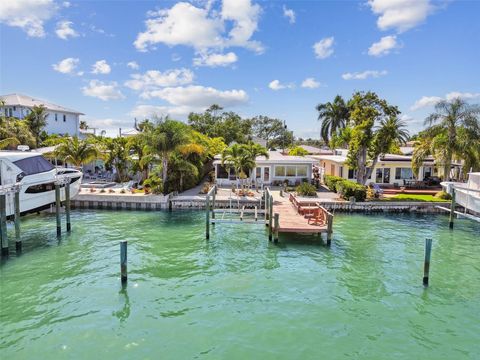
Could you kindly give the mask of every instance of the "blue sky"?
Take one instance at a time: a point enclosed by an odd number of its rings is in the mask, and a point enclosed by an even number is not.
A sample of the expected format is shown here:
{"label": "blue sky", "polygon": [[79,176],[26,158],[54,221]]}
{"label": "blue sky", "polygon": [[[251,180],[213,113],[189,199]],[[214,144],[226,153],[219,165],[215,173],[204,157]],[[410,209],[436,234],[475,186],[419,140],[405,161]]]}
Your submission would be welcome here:
{"label": "blue sky", "polygon": [[480,21],[480,1],[377,0],[353,1],[265,1],[231,0],[177,2],[167,1],[83,1],[18,0],[0,3],[0,94],[24,93],[81,111],[90,125],[116,133],[119,127],[131,129],[134,117],[141,119],[155,113],[185,120],[189,111],[201,111],[212,103],[217,103],[244,116],[265,115],[284,119],[298,137],[318,137],[319,126],[315,109],[316,104],[332,100],[337,93],[347,98],[356,90],[373,90],[399,108],[412,133],[421,129],[423,120],[439,99],[460,96],[470,101],[480,102]]}

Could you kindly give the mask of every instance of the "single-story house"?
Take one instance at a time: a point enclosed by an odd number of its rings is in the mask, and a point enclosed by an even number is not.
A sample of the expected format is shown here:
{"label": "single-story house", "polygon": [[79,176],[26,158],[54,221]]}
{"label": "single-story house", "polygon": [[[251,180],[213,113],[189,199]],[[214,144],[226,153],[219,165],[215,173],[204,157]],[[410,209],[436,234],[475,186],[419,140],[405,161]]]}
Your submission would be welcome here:
{"label": "single-story house", "polygon": [[[412,169],[412,155],[407,155],[387,154],[380,158],[372,172],[371,177],[367,180],[367,184],[372,183],[396,185],[403,185],[404,181],[417,179]],[[351,169],[346,165],[348,150],[344,149],[336,149],[334,155],[324,155],[310,156],[319,162],[320,167],[324,167],[324,174],[337,176],[351,180],[356,180],[356,170]],[[438,176],[438,169],[433,158],[429,156],[419,170],[418,179],[422,180],[427,177]]]}
{"label": "single-story house", "polygon": [[[285,155],[278,151],[269,151],[269,159],[262,156],[256,157],[256,166],[247,176],[247,181],[259,186],[264,185],[282,185],[286,179],[292,185],[298,184],[306,180],[311,181],[313,173],[313,165],[317,163],[317,160],[307,157]],[[217,185],[230,185],[237,182],[237,178],[233,169],[226,166],[222,166],[221,156],[216,156],[213,163],[215,171],[215,177]]]}

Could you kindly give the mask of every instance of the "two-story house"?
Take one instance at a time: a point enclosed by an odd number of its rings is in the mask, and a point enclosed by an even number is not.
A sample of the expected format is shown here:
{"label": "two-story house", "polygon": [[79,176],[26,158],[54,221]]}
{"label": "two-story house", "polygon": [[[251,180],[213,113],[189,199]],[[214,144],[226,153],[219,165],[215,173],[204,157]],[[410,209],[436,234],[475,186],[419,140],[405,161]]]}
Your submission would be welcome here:
{"label": "two-story house", "polygon": [[15,117],[21,119],[25,118],[30,113],[33,106],[38,106],[43,105],[47,110],[47,124],[45,128],[45,131],[50,134],[57,134],[77,136],[79,135],[79,116],[85,114],[71,109],[29,96],[20,94],[9,94],[7,95],[1,95],[0,98],[4,103],[0,103],[0,114],[9,117]]}

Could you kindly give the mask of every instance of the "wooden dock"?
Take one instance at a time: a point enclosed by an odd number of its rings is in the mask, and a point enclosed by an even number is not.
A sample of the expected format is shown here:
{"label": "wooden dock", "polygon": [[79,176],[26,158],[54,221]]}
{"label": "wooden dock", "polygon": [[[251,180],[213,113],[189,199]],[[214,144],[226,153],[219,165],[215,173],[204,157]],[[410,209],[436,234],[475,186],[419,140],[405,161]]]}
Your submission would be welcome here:
{"label": "wooden dock", "polygon": [[273,195],[273,212],[279,214],[279,225],[278,232],[283,233],[308,233],[312,234],[325,233],[329,233],[328,224],[326,223],[319,225],[309,223],[308,218],[301,214],[300,215],[292,202],[290,202],[287,196],[283,197],[277,193],[273,194]]}

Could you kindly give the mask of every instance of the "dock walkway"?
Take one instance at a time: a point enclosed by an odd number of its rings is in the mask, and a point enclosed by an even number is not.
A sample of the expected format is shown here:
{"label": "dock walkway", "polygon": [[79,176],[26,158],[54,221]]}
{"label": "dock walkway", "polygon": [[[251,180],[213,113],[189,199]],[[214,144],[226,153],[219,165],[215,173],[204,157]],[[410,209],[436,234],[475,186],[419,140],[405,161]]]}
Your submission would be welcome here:
{"label": "dock walkway", "polygon": [[293,204],[289,200],[287,196],[284,197],[280,196],[279,192],[272,192],[274,202],[273,203],[273,212],[279,214],[279,227],[278,231],[281,233],[328,233],[328,228],[327,224],[319,225],[309,224],[307,219],[303,215],[299,214]]}

